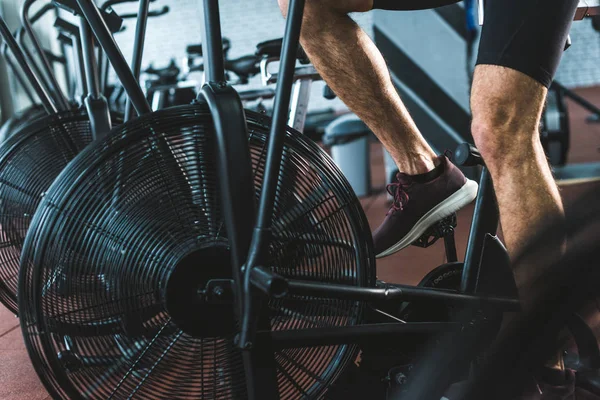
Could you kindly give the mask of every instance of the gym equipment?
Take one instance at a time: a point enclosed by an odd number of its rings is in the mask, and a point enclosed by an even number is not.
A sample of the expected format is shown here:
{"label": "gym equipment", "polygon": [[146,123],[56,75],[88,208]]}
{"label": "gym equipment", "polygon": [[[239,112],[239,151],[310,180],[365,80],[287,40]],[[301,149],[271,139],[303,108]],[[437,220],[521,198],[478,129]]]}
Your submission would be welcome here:
{"label": "gym equipment", "polygon": [[[39,41],[34,33],[29,16],[29,11],[31,7],[36,0],[24,0],[21,9],[21,20],[24,30],[27,34],[37,54],[37,56],[41,63],[42,68],[41,72],[45,79],[42,81],[47,85],[46,88],[60,108],[61,110],[65,110],[69,108],[68,100],[66,98],[52,71],[52,67]],[[30,58],[30,62],[35,64],[34,58]]]}
{"label": "gym equipment", "polygon": [[[108,85],[109,68],[110,66],[103,52],[100,50],[98,60],[98,68],[100,72],[100,84],[101,92],[108,98],[112,109],[121,111],[122,109],[127,119],[131,118],[132,109],[127,104],[127,98],[124,105],[120,103],[121,97],[123,93],[122,88]],[[119,15],[120,20],[131,19],[136,19],[138,23],[136,27],[136,42],[140,43],[133,51],[134,56],[142,53],[143,43],[144,39],[139,37],[139,34],[146,29],[147,18],[157,17],[165,15],[170,11],[169,6],[164,6],[160,9],[156,10],[149,10],[149,4],[146,8],[145,3],[141,3],[137,13],[123,14]],[[106,20],[108,15],[117,15],[112,8],[117,5],[129,2],[133,2],[136,0],[107,0],[100,6],[101,12]],[[125,26],[113,24],[109,24],[112,33],[122,32],[125,28]],[[137,69],[141,69],[141,60],[131,60]],[[68,7],[75,7],[75,2],[71,1]],[[134,76],[139,76],[140,71],[136,69]],[[150,0],[151,4],[157,0]]]}
{"label": "gym equipment", "polygon": [[146,96],[154,111],[172,106],[179,105],[189,104],[195,99],[198,85],[197,81],[180,80],[180,69],[176,65],[174,60],[171,60],[170,64],[163,68],[155,68],[151,65],[142,72],[152,78],[145,80],[146,88]]}
{"label": "gym equipment", "polygon": [[[456,164],[481,169],[480,189],[458,290],[398,285],[376,281],[374,256],[366,218],[346,179],[319,147],[293,129],[285,128],[294,79],[303,0],[290,1],[272,121],[264,115],[243,111],[240,98],[226,82],[217,0],[204,0],[207,82],[194,104],[153,112],[91,0],[76,0],[97,39],[108,56],[139,116],[86,147],[39,197],[41,201],[28,230],[21,261],[19,299],[22,332],[35,369],[54,398],[168,398],[172,397],[269,399],[324,396],[336,380],[357,362],[358,351],[375,342],[396,345],[405,335],[418,334],[422,337],[442,331],[460,331],[459,339],[473,339],[464,358],[467,363],[476,357],[481,344],[495,328],[500,310],[515,310],[519,307],[506,251],[495,235],[499,218],[489,175],[475,147],[462,144],[455,153]],[[439,320],[439,316],[424,315],[425,322],[402,321],[379,308],[380,304],[418,306],[421,301],[442,306],[466,304],[477,308],[477,318],[464,324]],[[437,238],[452,236],[453,221],[447,220],[427,233]],[[395,365],[386,372],[389,377],[402,382],[403,365]],[[432,239],[424,237],[420,242],[427,247]]]}
{"label": "gym equipment", "polygon": [[[98,313],[104,311],[94,308],[79,322],[72,320],[74,331],[60,321],[49,333],[69,343],[69,349],[60,348],[58,365],[47,365],[39,356],[50,350],[44,339],[40,342],[27,333],[29,351],[46,386],[57,397],[72,397],[92,389],[91,397],[104,397],[114,389],[116,396],[133,389],[128,381],[142,379],[136,392],[146,397],[163,397],[167,391],[177,390],[202,398],[213,395],[228,397],[245,392],[242,364],[237,357],[233,339],[230,272],[225,269],[236,249],[231,243],[237,231],[223,226],[223,216],[232,215],[221,209],[216,191],[218,177],[222,180],[228,175],[218,170],[212,148],[215,144],[207,104],[203,102],[196,105],[166,109],[125,124],[122,131],[114,130],[106,143],[85,153],[71,164],[75,169],[87,164],[95,171],[89,184],[95,185],[95,175],[113,183],[117,169],[125,170],[118,196],[104,189],[97,193],[86,184],[73,186],[94,195],[85,208],[96,210],[92,204],[99,200],[122,216],[129,215],[131,224],[107,224],[104,229],[137,229],[142,236],[154,230],[165,245],[165,256],[175,250],[180,254],[162,267],[148,265],[148,272],[157,271],[156,280],[142,285],[160,290],[158,308],[130,304],[138,322],[126,316],[114,315],[133,330],[120,331],[120,322],[113,324]],[[291,183],[283,170],[282,183],[275,207],[271,257],[282,274],[331,281],[346,281],[366,285],[373,255],[364,257],[367,227],[360,205],[339,173],[328,168],[331,162],[315,144],[290,131],[285,138],[290,171],[303,164],[305,172]],[[300,389],[312,395],[323,392],[356,353],[355,346],[338,345],[300,351],[286,350],[278,352],[282,393],[294,396]],[[56,306],[83,299],[104,301],[105,294],[129,297],[142,288],[127,283],[128,268],[94,272],[85,267],[87,244],[81,247],[74,243],[84,236],[69,235],[68,243],[79,247],[74,259],[65,259],[56,283],[49,288]],[[331,300],[326,307],[317,307],[305,297],[296,296],[271,303],[275,323],[283,330],[320,326],[353,325],[361,313],[361,307],[350,301]],[[189,359],[180,349],[203,359],[197,368],[186,368],[193,380],[177,380],[160,388],[144,377],[153,372],[155,361],[136,363],[136,358],[155,355],[142,350],[150,343],[158,345],[167,358],[164,366],[177,362],[181,368]],[[268,131],[267,118],[248,112],[251,156],[256,176],[249,175],[246,184],[251,186],[249,206],[262,180]],[[149,247],[133,249],[123,242],[118,247],[117,254],[126,264],[146,251],[157,252],[159,247],[143,240]],[[121,75],[129,73],[122,60],[119,66],[106,43],[111,37],[101,35],[91,16],[86,14],[115,69]],[[207,313],[188,313],[188,299],[193,301],[199,288],[206,286]],[[124,360],[120,356],[104,359],[105,364],[91,369],[87,367],[97,354],[112,354],[114,349],[119,354],[132,354]],[[116,366],[124,361],[135,369],[119,384]],[[108,322],[105,340],[92,320]],[[78,226],[85,229],[87,216],[73,210]],[[303,200],[294,210],[285,207],[294,195]],[[23,327],[32,326],[29,311],[22,311]],[[178,341],[164,348],[163,338],[151,339],[158,334]],[[117,262],[110,245],[99,252]],[[149,105],[135,100],[137,110],[149,112]],[[178,251],[167,243],[171,241],[169,232],[175,235]],[[128,91],[132,90],[131,78],[121,80]],[[89,382],[103,375],[103,385],[97,386]],[[215,321],[214,328],[201,323],[202,318]],[[157,217],[157,210],[164,210],[162,217],[148,219],[148,212]],[[130,230],[124,238],[142,238]],[[155,141],[155,150],[146,147],[147,140]],[[84,379],[63,384],[78,374]],[[190,224],[179,218],[180,214],[191,217]],[[88,333],[81,336],[78,325],[85,330],[89,327]],[[200,379],[205,379],[205,387],[194,384]],[[205,266],[201,270],[193,268],[199,261]],[[76,261],[78,272],[67,266]],[[56,198],[51,189],[45,199]],[[107,286],[94,284],[98,279],[105,281]],[[101,262],[102,267],[110,268],[111,263]],[[119,307],[104,309],[110,314]],[[353,254],[358,250],[361,257],[354,259]],[[237,168],[244,164],[237,158]],[[150,224],[137,225],[145,219]],[[345,261],[332,263],[331,258]],[[64,176],[71,176],[67,169]]]}
{"label": "gym equipment", "polygon": [[[598,345],[596,337],[576,313],[590,300],[595,302],[598,296],[599,271],[596,267],[599,254],[598,239],[598,188],[593,188],[572,203],[566,204],[567,214],[571,217],[566,221],[555,221],[536,236],[516,261],[516,266],[528,259],[536,259],[538,268],[544,268],[544,274],[534,293],[534,297],[529,300],[530,306],[520,315],[512,320],[478,367],[472,371],[472,378],[466,382],[462,399],[466,400],[486,398],[492,400],[518,397],[525,386],[530,383],[534,371],[561,348],[556,339],[561,329],[568,328],[578,346],[581,360],[568,365],[576,370],[576,384],[598,396],[600,392],[597,379],[600,369]],[[472,335],[454,335],[437,338],[439,348],[426,353],[419,366],[413,370],[412,386],[403,398],[433,399],[440,390],[436,382],[446,382],[452,360],[462,359],[477,340],[478,332],[474,329]],[[566,239],[571,245],[562,256],[545,257],[548,249],[561,243]],[[466,310],[462,320],[466,327],[480,318],[474,310]],[[452,368],[460,368],[454,362]]]}
{"label": "gym equipment", "polygon": [[106,100],[100,92],[92,37],[86,22],[81,18],[79,33],[84,63],[86,89],[89,95],[83,100],[85,108],[66,110],[61,109],[60,96],[50,97],[38,78],[28,65],[23,54],[15,40],[3,24],[2,35],[22,70],[26,75],[44,105],[47,116],[30,121],[13,134],[0,148],[0,178],[3,183],[0,189],[0,223],[2,227],[2,233],[0,237],[0,258],[2,262],[0,269],[0,301],[11,311],[18,315],[16,294],[20,254],[30,221],[46,191],[65,166],[90,142],[101,137],[110,130],[112,123]]}
{"label": "gym equipment", "polygon": [[[17,67],[8,53],[8,46],[6,42],[2,42],[0,50],[7,64],[11,70],[31,103],[28,107],[12,116],[5,121],[0,129],[0,143],[4,142],[7,138],[11,136],[25,124],[38,118],[45,115],[43,107],[38,104],[35,95],[31,90],[28,82],[28,78],[23,76],[19,68]],[[32,25],[45,15],[49,11],[54,8],[50,5],[45,5],[34,14],[29,20]],[[22,36],[23,29],[19,29],[16,35],[19,37]],[[35,68],[38,65],[34,62],[30,65]],[[30,55],[29,59],[32,59]]]}
{"label": "gym equipment", "polygon": [[290,0],[279,73],[270,77],[278,82],[272,119],[242,109],[240,98],[226,81],[217,0],[204,0],[204,60],[207,80],[195,104],[153,112],[91,0],[76,0],[140,116],[87,147],[65,169],[44,196],[29,229],[21,261],[19,297],[22,332],[36,371],[52,395],[58,398],[92,398],[140,396],[146,398],[177,396],[266,399],[322,396],[348,365],[355,361],[359,343],[397,339],[400,333],[430,333],[457,327],[449,322],[400,323],[396,320],[364,324],[368,303],[397,303],[424,300],[494,305],[506,311],[519,308],[510,286],[479,293],[476,284],[491,272],[510,274],[504,249],[494,237],[498,220],[490,179],[475,149],[466,146],[464,165],[477,165],[484,171],[459,292],[376,283],[373,249],[366,218],[346,179],[319,147],[286,125],[296,67],[298,43],[304,1]]}

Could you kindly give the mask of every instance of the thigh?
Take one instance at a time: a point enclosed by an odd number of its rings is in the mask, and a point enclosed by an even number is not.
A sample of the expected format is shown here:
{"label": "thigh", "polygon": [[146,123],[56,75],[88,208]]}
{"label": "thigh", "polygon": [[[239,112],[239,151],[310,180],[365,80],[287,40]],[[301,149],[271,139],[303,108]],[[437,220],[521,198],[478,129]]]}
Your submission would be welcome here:
{"label": "thigh", "polygon": [[566,44],[568,35],[579,0],[485,0],[484,20],[477,64],[497,65],[513,69],[529,76],[546,87],[550,86]]}
{"label": "thigh", "polygon": [[417,10],[430,9],[448,5],[456,3],[462,0],[373,0],[373,9],[400,10]]}

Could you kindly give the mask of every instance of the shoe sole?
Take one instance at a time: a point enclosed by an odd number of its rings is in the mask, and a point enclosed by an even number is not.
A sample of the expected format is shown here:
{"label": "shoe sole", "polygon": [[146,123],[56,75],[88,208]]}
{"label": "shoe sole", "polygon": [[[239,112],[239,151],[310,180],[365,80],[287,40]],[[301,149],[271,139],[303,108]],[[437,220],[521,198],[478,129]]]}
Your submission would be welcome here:
{"label": "shoe sole", "polygon": [[476,198],[478,190],[478,184],[474,181],[468,180],[459,190],[437,205],[424,215],[415,225],[408,234],[403,237],[399,242],[377,255],[376,258],[382,258],[393,254],[409,246],[417,240],[433,225],[443,219],[451,215],[470,203]]}

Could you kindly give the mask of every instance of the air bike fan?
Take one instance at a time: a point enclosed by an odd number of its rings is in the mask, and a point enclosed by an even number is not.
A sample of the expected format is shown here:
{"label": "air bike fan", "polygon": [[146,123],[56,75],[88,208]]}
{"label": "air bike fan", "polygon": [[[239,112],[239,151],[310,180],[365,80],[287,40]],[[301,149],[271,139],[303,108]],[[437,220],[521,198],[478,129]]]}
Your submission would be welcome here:
{"label": "air bike fan", "polygon": [[[79,80],[87,91],[87,97],[83,99],[84,107],[71,107],[59,88],[46,61],[42,63],[45,74],[53,84],[48,83],[28,67],[36,65],[31,55],[28,64],[23,53],[2,21],[2,37],[13,53],[19,65],[38,95],[48,115],[21,126],[0,148],[0,301],[10,310],[18,314],[16,295],[20,257],[25,236],[32,218],[41,200],[52,183],[62,170],[86,145],[108,133],[112,123],[122,123],[123,116],[109,111],[107,103],[99,88],[97,65],[92,32],[84,18],[80,17],[80,25],[68,27],[75,37],[72,45],[78,48],[83,56],[82,75]],[[27,15],[30,7],[35,0],[25,0],[22,11],[23,24],[39,54],[44,54],[34,33]],[[133,61],[134,65],[141,64],[142,42],[146,24],[140,24],[143,28],[136,30],[136,48]],[[102,12],[103,20],[109,21],[110,30],[114,32],[121,29],[122,19],[112,12]],[[77,7],[66,0],[60,0],[55,3],[73,13],[78,14]],[[150,0],[142,0],[140,8],[148,6]],[[71,25],[62,20],[61,26]],[[53,93],[54,98],[49,97],[48,93]]]}
{"label": "air bike fan", "polygon": [[[241,232],[226,230],[226,215],[218,187],[225,182],[215,150],[217,137],[208,104],[202,99],[191,105],[151,112],[147,102],[137,100],[132,103],[141,115],[88,146],[66,167],[48,191],[32,221],[24,248],[21,266],[19,300],[24,340],[38,375],[55,399],[244,399],[248,397],[242,352],[234,346],[234,335],[237,325],[232,298],[232,242]],[[374,279],[374,257],[367,220],[350,186],[328,156],[317,145],[289,128],[282,136],[285,160],[279,173],[268,252],[268,266],[281,275],[308,280],[365,286]],[[275,354],[277,386],[282,399],[320,398],[357,354],[355,345],[326,346],[277,350]],[[354,325],[362,321],[363,303],[292,295],[268,302],[270,329],[277,331]],[[238,184],[251,188],[247,202],[251,209],[264,183],[265,162],[270,120],[262,115],[246,112],[247,142],[251,154],[239,154],[228,160],[234,168],[247,161],[251,166],[249,180]],[[101,25],[95,5],[89,0],[77,0],[131,99],[144,99],[109,33]]]}
{"label": "air bike fan", "polygon": [[[56,90],[32,71],[33,60],[28,64],[23,53],[8,29],[4,21],[0,19],[0,33],[42,103],[47,116],[36,118],[20,127],[15,133],[0,146],[0,301],[12,311],[18,313],[16,297],[19,260],[23,243],[30,221],[45,193],[51,184],[68,162],[96,137],[110,129],[110,117],[105,99],[97,94],[93,85],[88,85],[90,92],[85,107],[72,109],[60,90]],[[83,40],[84,50],[89,54],[86,71],[90,74],[94,74],[93,56],[94,52],[91,33],[87,27],[89,40]],[[32,42],[40,54],[44,55],[36,38],[32,35]],[[32,1],[26,0],[23,10],[25,16]],[[28,20],[24,16],[25,27],[32,33]],[[49,69],[46,72],[47,78],[55,82]],[[81,24],[84,30],[86,24]]]}

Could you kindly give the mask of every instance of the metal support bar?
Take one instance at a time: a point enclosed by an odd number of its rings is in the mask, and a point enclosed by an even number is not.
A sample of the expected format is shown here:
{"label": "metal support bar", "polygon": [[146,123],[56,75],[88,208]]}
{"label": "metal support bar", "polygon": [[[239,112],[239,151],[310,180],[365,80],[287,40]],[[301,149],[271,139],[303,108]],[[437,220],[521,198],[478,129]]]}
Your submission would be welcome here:
{"label": "metal support bar", "polygon": [[498,226],[499,216],[494,190],[490,173],[485,166],[482,168],[479,186],[479,191],[476,202],[466,251],[464,267],[461,284],[461,291],[465,293],[473,293],[476,288],[477,280],[480,268],[483,246],[485,240],[486,234],[496,234]]}
{"label": "metal support bar", "polygon": [[267,250],[268,239],[267,235],[270,229],[280,168],[282,160],[283,148],[295,67],[305,0],[290,0],[281,56],[279,79],[276,91],[272,123],[269,138],[264,176],[257,221],[250,249],[248,260],[245,264],[243,302],[244,309],[240,334],[240,342],[242,347],[253,340],[255,325],[253,319],[254,311],[252,306],[251,271],[255,266],[262,264]]}
{"label": "metal support bar", "polygon": [[53,70],[33,30],[29,17],[29,11],[32,5],[37,0],[24,0],[21,10],[21,22],[31,41],[45,70],[47,79],[51,86],[55,100],[58,107],[63,110],[69,109],[69,104],[53,73]]}
{"label": "metal support bar", "polygon": [[110,32],[97,7],[91,0],[76,0],[82,13],[88,22],[97,40],[105,52],[133,105],[139,115],[151,112],[151,108],[118,46]]}
{"label": "metal support bar", "polygon": [[6,42],[3,42],[1,46],[1,52],[7,64],[28,98],[32,104],[35,104],[36,100],[29,86],[21,74],[19,70],[10,57],[7,52],[8,48]]}
{"label": "metal support bar", "polygon": [[93,35],[85,18],[80,17],[80,34],[84,68],[85,73],[84,76],[86,81],[87,93],[94,98],[99,98],[100,94],[98,76],[98,71],[95,56]]}
{"label": "metal support bar", "polygon": [[288,280],[287,284],[289,293],[293,295],[310,296],[348,300],[374,302],[395,302],[410,301],[426,299],[430,301],[437,301],[460,304],[489,304],[504,308],[507,311],[516,311],[520,309],[519,299],[515,299],[493,296],[485,296],[464,294],[454,291],[394,284],[388,284],[384,287],[372,288],[359,287],[347,285],[292,280]]}
{"label": "metal support bar", "polygon": [[43,87],[38,78],[31,69],[27,62],[23,53],[19,47],[15,39],[12,35],[3,18],[0,17],[0,34],[10,49],[15,59],[19,66],[25,74],[39,98],[44,108],[49,114],[56,113],[58,110],[52,100],[51,96],[47,93],[45,88]]}
{"label": "metal support bar", "polygon": [[446,256],[446,261],[449,263],[458,261],[454,232],[454,228],[451,233],[446,234],[444,237],[444,241]]}
{"label": "metal support bar", "polygon": [[206,82],[225,82],[224,60],[220,19],[218,0],[204,0],[204,22],[205,26],[203,32],[203,51],[204,63],[206,74]]}
{"label": "metal support bar", "polygon": [[73,50],[73,55],[75,63],[77,78],[77,83],[79,87],[80,93],[79,93],[83,99],[88,90],[86,81],[85,76],[85,65],[84,58],[82,50],[82,43],[80,34],[75,34],[72,36]]}
{"label": "metal support bar", "polygon": [[88,94],[84,101],[90,118],[91,130],[94,141],[109,132],[111,128],[111,118],[107,100],[100,91],[100,86],[98,78],[98,71],[95,52],[93,35],[89,26],[85,18],[80,17],[80,38],[82,45],[82,53],[85,72],[86,84]]}
{"label": "metal support bar", "polygon": [[[232,276],[234,289],[234,309],[238,320],[249,322],[252,327],[266,330],[270,329],[268,316],[260,298],[252,298],[251,302],[246,299],[245,294],[252,294],[250,282],[243,281],[241,267],[247,256],[255,220],[254,189],[246,123],[242,103],[236,91],[230,85],[211,82],[203,86],[201,94],[208,103],[214,123],[222,208],[231,251]],[[268,338],[257,342],[238,341],[238,347],[244,348],[243,355],[248,395],[251,400],[277,399],[276,371],[273,359],[273,354]],[[228,161],[236,159],[235,166]],[[258,280],[265,282],[261,276]]]}
{"label": "metal support bar", "polygon": [[[139,82],[139,78],[141,71],[141,66],[142,62],[148,16],[149,12],[150,0],[140,0],[139,6],[134,43],[132,65],[132,70],[134,78]],[[124,121],[130,121],[133,112],[133,108],[131,103],[131,99],[128,97],[126,104]]]}
{"label": "metal support bar", "polygon": [[432,334],[459,329],[462,324],[454,322],[421,322],[417,323],[385,323],[362,325],[319,328],[274,331],[270,332],[261,331],[257,332],[257,337],[261,338],[265,336],[270,336],[273,348],[278,350],[288,348],[297,348],[313,346],[339,345],[344,344],[352,344],[376,340],[384,338],[393,338],[403,334]]}
{"label": "metal support bar", "polygon": [[[40,83],[44,88],[46,92],[50,95],[52,91],[49,83],[46,79],[45,75],[40,68],[33,55],[27,46],[25,42],[25,33],[24,28],[21,27],[17,32],[15,36],[16,40],[22,51],[28,61],[28,64]],[[55,102],[54,98],[52,102]]]}

